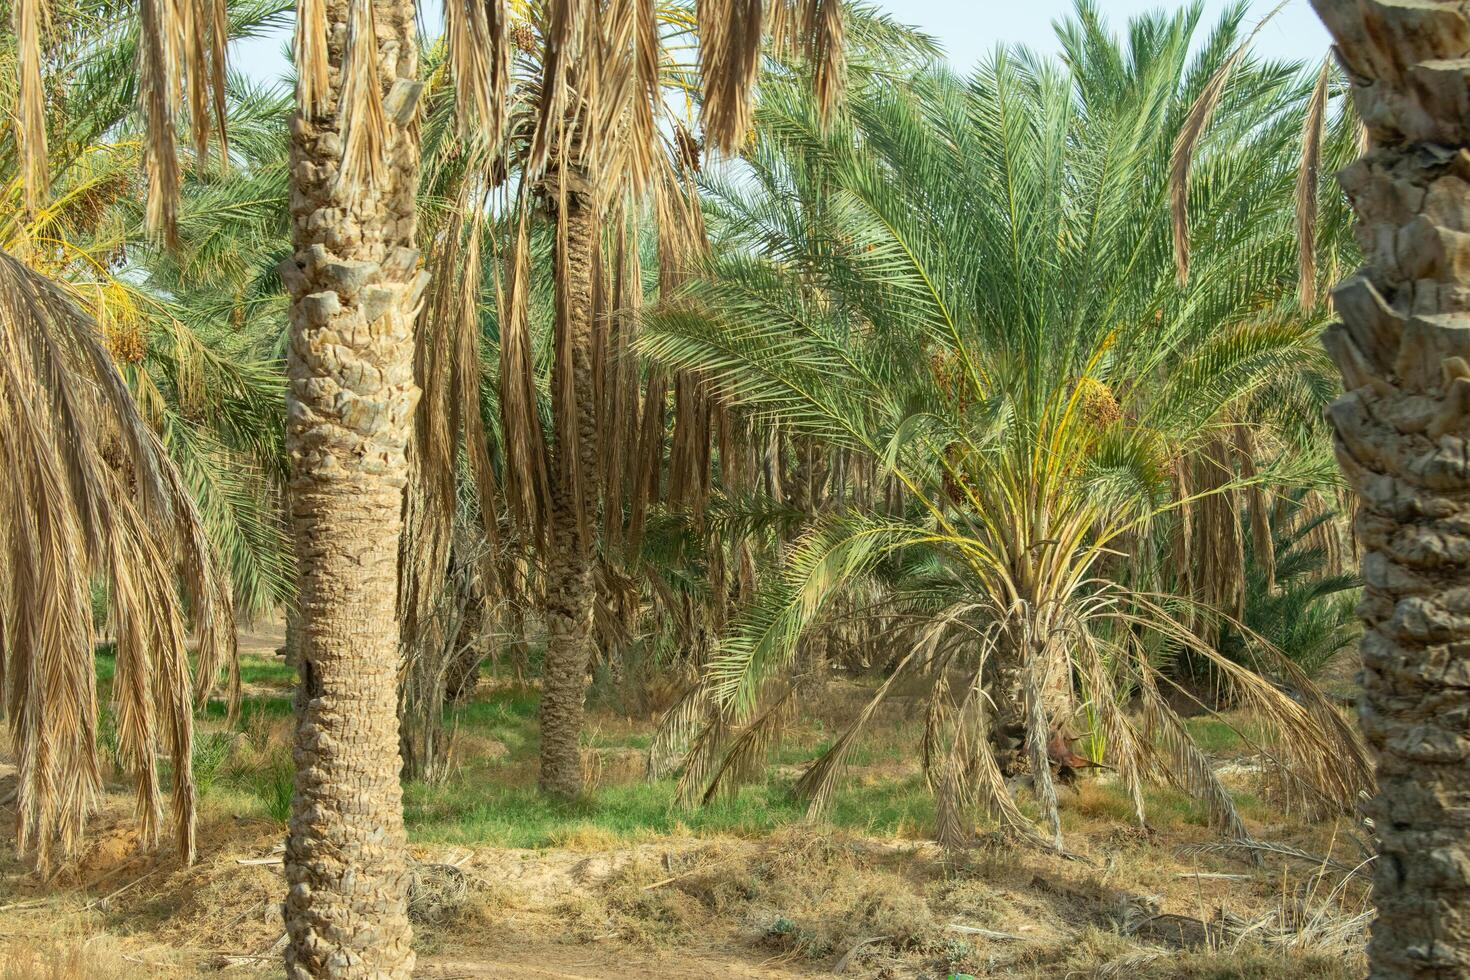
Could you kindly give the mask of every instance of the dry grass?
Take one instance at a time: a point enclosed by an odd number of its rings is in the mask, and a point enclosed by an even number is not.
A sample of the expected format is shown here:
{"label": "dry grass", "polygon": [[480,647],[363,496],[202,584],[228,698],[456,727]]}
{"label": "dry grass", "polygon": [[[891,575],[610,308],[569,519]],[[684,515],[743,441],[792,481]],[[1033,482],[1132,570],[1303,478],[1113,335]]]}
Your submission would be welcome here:
{"label": "dry grass", "polygon": [[[932,827],[881,825],[860,817],[845,830],[825,824],[731,829],[697,823],[698,811],[659,826],[638,822],[655,810],[610,811],[595,802],[549,815],[526,809],[526,819],[546,819],[546,834],[534,850],[472,842],[413,847],[421,872],[412,897],[417,946],[423,963],[470,964],[483,971],[526,962],[574,974],[641,963],[625,980],[718,968],[731,977],[828,975],[839,963],[848,977],[942,976],[1163,978],[1342,977],[1361,975],[1367,882],[1322,863],[1269,852],[1258,870],[1240,854],[1218,849],[1204,809],[1175,790],[1149,791],[1150,832],[1134,828],[1129,794],[1109,775],[1060,791],[1068,845],[1082,861],[990,843],[948,856],[928,841]],[[187,869],[166,853],[138,851],[127,794],[115,787],[97,821],[94,846],[70,876],[44,883],[6,852],[0,863],[0,906],[8,906],[0,936],[0,978],[207,976],[229,963],[228,978],[279,975],[281,867],[237,862],[271,855],[284,829],[261,802],[258,780],[288,757],[289,720],[275,713],[247,711],[201,809],[199,863]],[[1252,835],[1351,867],[1362,859],[1345,825],[1311,823],[1259,793],[1264,777],[1238,742],[1201,731]],[[465,710],[452,780],[501,784],[524,777],[535,744],[520,737],[533,709],[516,696]],[[907,785],[917,795],[917,726],[897,704],[873,722],[882,735],[853,752],[849,809],[885,799],[868,788]],[[601,794],[647,790],[623,756],[647,736],[647,726],[603,711],[593,716],[589,753],[600,761]],[[834,683],[816,713],[793,724],[776,759],[794,774],[866,701],[862,691]],[[799,806],[780,819],[800,821]]]}
{"label": "dry grass", "polygon": [[147,980],[164,977],[186,976],[187,965],[176,953],[165,948],[131,948],[114,936],[102,935],[52,943],[37,942],[0,945],[4,962],[0,969],[0,980],[96,980],[101,977],[110,980]]}

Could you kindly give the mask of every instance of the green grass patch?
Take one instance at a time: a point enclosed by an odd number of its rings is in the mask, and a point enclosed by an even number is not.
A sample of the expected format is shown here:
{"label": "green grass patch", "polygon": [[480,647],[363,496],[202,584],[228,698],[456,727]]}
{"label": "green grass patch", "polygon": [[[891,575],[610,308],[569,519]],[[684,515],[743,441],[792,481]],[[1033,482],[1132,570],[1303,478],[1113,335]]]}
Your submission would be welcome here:
{"label": "green grass patch", "polygon": [[[806,804],[791,797],[789,783],[775,781],[747,786],[706,806],[685,809],[676,803],[674,781],[666,780],[651,784],[637,783],[598,788],[579,801],[562,803],[545,800],[531,787],[469,781],[435,787],[416,782],[405,787],[405,815],[412,840],[423,842],[541,848],[580,838],[628,841],[676,834],[756,836],[805,819]],[[927,832],[932,821],[932,803],[918,780],[846,788],[837,793],[831,817],[832,825],[874,835]]]}
{"label": "green grass patch", "polygon": [[240,659],[240,674],[243,683],[290,687],[294,686],[297,680],[296,670],[280,659],[252,654],[241,654]]}
{"label": "green grass patch", "polygon": [[1246,746],[1241,734],[1232,725],[1217,717],[1208,714],[1185,719],[1185,726],[1197,745],[1208,755],[1226,755],[1242,751]]}

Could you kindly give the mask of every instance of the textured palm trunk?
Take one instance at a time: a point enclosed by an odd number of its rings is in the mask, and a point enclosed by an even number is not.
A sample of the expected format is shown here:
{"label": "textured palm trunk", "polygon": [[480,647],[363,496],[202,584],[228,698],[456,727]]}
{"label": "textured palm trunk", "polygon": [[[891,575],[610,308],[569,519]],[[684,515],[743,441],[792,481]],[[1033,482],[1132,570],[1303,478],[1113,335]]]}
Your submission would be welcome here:
{"label": "textured palm trunk", "polygon": [[[295,742],[296,782],[285,856],[286,973],[292,978],[408,978],[412,972],[396,697],[399,631],[396,569],[408,441],[415,402],[411,308],[423,286],[414,246],[418,147],[412,109],[417,90],[414,6],[405,0],[373,0],[379,74],[390,113],[383,175],[375,187],[337,183],[344,142],[333,112],[292,120],[291,147],[294,258],[278,267],[292,297],[287,444],[291,457],[291,510],[300,571],[301,656]],[[346,0],[327,0],[332,105],[340,94],[348,9]]]}
{"label": "textured palm trunk", "polygon": [[1466,109],[1470,19],[1462,3],[1427,0],[1313,0],[1338,43],[1373,149],[1338,176],[1356,209],[1366,266],[1333,293],[1341,323],[1323,335],[1348,391],[1330,409],[1340,463],[1361,498],[1357,529],[1364,548],[1362,729],[1377,754],[1378,791],[1369,808],[1381,843],[1373,886],[1378,913],[1369,946],[1370,976],[1377,978],[1470,978],[1470,598],[1470,326],[1470,115]]}
{"label": "textured palm trunk", "polygon": [[575,428],[575,440],[559,430],[547,533],[548,551],[544,602],[547,636],[540,718],[541,741],[539,783],[542,792],[561,799],[579,795],[583,786],[580,745],[587,674],[591,652],[594,596],[592,552],[597,525],[598,440],[594,379],[592,303],[593,249],[596,230],[594,209],[580,193],[565,194],[564,234],[557,249],[559,355],[555,371],[571,375],[553,379],[556,418]]}

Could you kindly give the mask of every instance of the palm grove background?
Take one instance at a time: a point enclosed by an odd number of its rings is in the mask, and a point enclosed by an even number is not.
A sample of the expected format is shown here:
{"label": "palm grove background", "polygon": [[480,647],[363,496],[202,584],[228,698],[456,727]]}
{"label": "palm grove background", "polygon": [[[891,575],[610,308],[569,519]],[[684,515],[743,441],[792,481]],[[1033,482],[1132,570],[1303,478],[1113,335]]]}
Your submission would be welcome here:
{"label": "palm grove background", "polygon": [[[74,859],[109,764],[132,777],[146,839],[172,825],[183,853],[194,853],[195,797],[214,777],[220,732],[253,724],[234,652],[235,623],[285,617],[285,660],[304,671],[296,730],[334,734],[331,710],[315,716],[334,541],[402,523],[402,539],[377,542],[391,570],[352,584],[397,622],[380,727],[396,734],[408,797],[461,779],[454,735],[477,711],[476,682],[534,693],[538,787],[549,798],[587,799],[585,700],[656,722],[640,747],[657,798],[697,809],[767,782],[784,733],[839,683],[861,686],[862,705],[777,784],[813,820],[829,817],[847,766],[897,696],[914,716],[924,834],[961,848],[984,829],[1066,853],[1054,747],[1114,770],[1128,819],[1146,827],[1149,785],[1167,783],[1193,798],[1221,840],[1254,838],[1189,718],[1221,713],[1259,754],[1279,802],[1313,818],[1351,814],[1371,782],[1367,750],[1315,678],[1354,645],[1357,548],[1322,412],[1339,382],[1316,337],[1330,320],[1328,288],[1359,262],[1348,204],[1330,176],[1361,153],[1365,137],[1334,65],[1257,58],[1241,4],[1207,25],[1197,4],[1107,28],[1088,2],[1058,26],[1060,57],[1000,49],[967,77],[952,73],[926,37],[862,5],[773,4],[763,54],[750,56],[696,4],[599,4],[576,31],[539,4],[510,3],[500,19],[452,4],[444,36],[417,45],[419,94],[377,79],[336,32],[292,92],[226,73],[202,50],[184,78],[134,69],[150,40],[130,4],[21,1],[0,51],[13,128],[0,148],[0,353],[6,397],[0,416],[0,666],[17,775],[18,849],[45,871]],[[357,182],[387,218],[374,269],[415,248],[390,283],[412,353],[401,499],[389,524],[369,525],[300,477],[313,422],[293,408],[324,396],[302,372],[335,349],[300,326],[322,294],[303,241],[364,250],[372,233],[321,227],[312,198]],[[310,798],[324,786],[268,761],[250,783],[296,812],[287,861],[313,868]],[[378,91],[344,126],[303,137],[291,114],[356,83]],[[216,51],[289,15],[280,2],[215,7]],[[298,10],[374,36],[365,5]],[[338,294],[368,308],[374,290],[337,266]],[[302,925],[291,963],[325,976]],[[147,108],[155,96],[178,129],[162,138]],[[186,19],[160,52],[190,56]],[[195,730],[196,705],[224,719]]]}

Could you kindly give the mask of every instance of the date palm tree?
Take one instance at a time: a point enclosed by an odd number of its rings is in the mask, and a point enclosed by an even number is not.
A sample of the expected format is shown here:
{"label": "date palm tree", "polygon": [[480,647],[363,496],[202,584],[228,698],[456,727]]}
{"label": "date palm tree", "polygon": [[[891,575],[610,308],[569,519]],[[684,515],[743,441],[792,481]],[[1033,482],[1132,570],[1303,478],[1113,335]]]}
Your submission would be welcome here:
{"label": "date palm tree", "polygon": [[[1193,46],[1200,7],[1132,24],[1129,47],[1115,47],[1089,4],[1063,32],[1063,64],[1002,51],[965,81],[938,67],[851,94],[851,121],[824,129],[801,89],[765,84],[747,174],[709,181],[715,254],[682,306],[651,315],[643,349],[674,367],[703,371],[757,418],[878,463],[903,491],[887,514],[857,507],[819,513],[750,606],[725,633],[701,684],[669,716],[654,753],[684,751],[683,789],[706,800],[747,774],[804,693],[796,654],[839,597],[884,581],[896,611],[917,624],[872,704],[797,784],[820,814],[864,725],[896,683],[927,687],[924,769],[938,800],[938,832],[948,842],[969,840],[979,809],[1024,841],[1062,846],[1047,746],[1057,731],[1083,729],[1118,773],[1143,821],[1142,782],[1162,776],[1201,801],[1222,833],[1249,835],[1231,799],[1164,694],[1176,686],[1160,658],[1186,651],[1210,664],[1237,703],[1262,719],[1262,748],[1280,762],[1291,793],[1310,807],[1343,812],[1370,781],[1365,756],[1352,731],[1296,666],[1253,637],[1249,667],[1226,658],[1191,622],[1208,604],[1153,572],[1189,505],[1266,480],[1302,479],[1292,460],[1180,493],[1175,472],[1231,433],[1237,407],[1310,360],[1325,311],[1301,300],[1294,208],[1303,114],[1320,73],[1238,57],[1241,7]],[[1169,205],[1173,146],[1225,65],[1233,80],[1195,157],[1190,185],[1191,269],[1179,279]],[[1008,779],[1031,780],[1048,826],[1036,828],[1012,799]],[[1345,245],[1341,219],[1318,239],[1326,256]],[[1333,148],[1352,141],[1350,120],[1332,125]]]}
{"label": "date palm tree", "polygon": [[[298,779],[287,851],[287,972],[302,976],[406,976],[412,969],[406,902],[395,680],[399,639],[397,569],[409,440],[415,402],[413,316],[430,278],[418,265],[415,201],[419,173],[418,56],[412,0],[302,0],[297,20],[298,114],[292,125],[292,205],[296,254],[280,271],[292,297],[287,444],[292,457],[291,501],[300,567],[301,661],[297,740]],[[578,737],[590,622],[590,552],[596,512],[596,424],[591,367],[593,262],[600,177],[622,186],[645,151],[615,137],[629,95],[652,99],[631,56],[646,40],[654,11],[651,3],[556,0],[530,9],[540,40],[540,79],[530,118],[525,183],[549,201],[557,222],[557,372],[554,388],[555,445],[545,538],[551,542],[547,614],[551,636],[542,714],[553,719],[541,784],[554,793],[573,794],[581,785]],[[506,4],[452,4],[446,12],[447,40],[463,132],[491,167],[516,130],[505,126],[510,21]],[[700,4],[707,84],[723,86],[705,103],[715,143],[743,136],[753,64],[762,38],[763,4]]]}
{"label": "date palm tree", "polygon": [[1460,600],[1467,574],[1465,441],[1470,435],[1470,272],[1463,261],[1470,199],[1470,118],[1463,107],[1470,47],[1470,15],[1460,3],[1314,0],[1314,6],[1332,34],[1368,139],[1364,156],[1338,174],[1357,214],[1365,264],[1334,291],[1334,307],[1342,320],[1322,336],[1341,372],[1345,394],[1330,407],[1341,468],[1359,496],[1357,531],[1364,550],[1361,728],[1377,755],[1378,791],[1369,808],[1380,841],[1372,894],[1378,911],[1368,949],[1371,977],[1402,978],[1466,976],[1470,955],[1470,847],[1463,809],[1470,792],[1464,641],[1470,631]]}
{"label": "date palm tree", "polygon": [[[750,91],[767,35],[779,47],[797,47],[812,64],[820,104],[829,112],[841,89],[844,17],[833,1],[698,3],[617,0],[579,4],[530,3],[531,43],[519,67],[527,77],[509,135],[509,157],[482,176],[483,188],[510,188],[497,212],[512,216],[500,302],[500,404],[505,456],[505,495],[514,520],[542,557],[547,648],[541,698],[540,788],[551,795],[568,799],[582,792],[581,735],[605,508],[621,526],[623,503],[640,514],[654,485],[638,480],[624,493],[624,472],[655,466],[662,451],[665,387],[655,379],[639,419],[638,379],[627,375],[630,358],[617,356],[607,324],[629,322],[642,292],[636,260],[643,209],[652,212],[663,285],[702,246],[689,169],[694,121],[669,112],[670,92],[699,105],[706,149],[731,153],[744,143],[750,126]],[[549,434],[540,425],[528,330],[531,222],[536,215],[553,225],[551,257],[555,290]],[[622,309],[613,309],[614,282],[619,284]],[[504,177],[513,171],[522,178],[511,189]],[[461,84],[456,91],[462,103],[472,96]]]}

